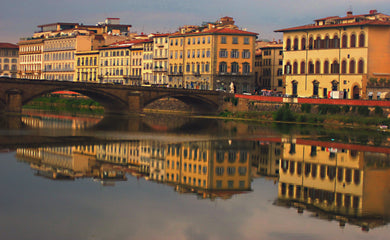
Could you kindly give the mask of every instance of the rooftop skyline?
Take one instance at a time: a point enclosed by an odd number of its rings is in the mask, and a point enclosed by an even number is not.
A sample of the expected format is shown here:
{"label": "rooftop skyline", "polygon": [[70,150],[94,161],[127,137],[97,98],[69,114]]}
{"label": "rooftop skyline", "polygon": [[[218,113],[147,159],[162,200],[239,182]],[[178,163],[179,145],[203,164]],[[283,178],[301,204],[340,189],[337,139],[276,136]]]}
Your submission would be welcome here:
{"label": "rooftop skyline", "polygon": [[57,22],[76,22],[91,25],[101,22],[108,18],[120,18],[122,24],[128,24],[132,25],[131,31],[139,33],[165,33],[177,31],[178,27],[185,25],[198,25],[207,21],[214,22],[224,16],[233,17],[237,26],[248,31],[259,33],[259,39],[277,40],[282,38],[282,33],[274,33],[274,30],[310,24],[316,19],[331,16],[345,16],[347,11],[353,11],[353,14],[364,14],[375,8],[379,13],[390,14],[390,6],[386,0],[344,0],[340,1],[334,0],[324,1],[320,3],[315,1],[296,0],[292,6],[290,0],[259,1],[249,0],[236,1],[228,0],[216,0],[212,1],[200,0],[196,2],[185,0],[170,0],[150,1],[130,0],[126,2],[115,0],[111,0],[108,6],[106,1],[98,0],[85,0],[79,1],[71,0],[60,2],[54,2],[46,0],[24,1],[16,0],[3,5],[0,11],[0,42],[17,43],[21,37],[30,37],[34,32],[39,30],[37,26]]}

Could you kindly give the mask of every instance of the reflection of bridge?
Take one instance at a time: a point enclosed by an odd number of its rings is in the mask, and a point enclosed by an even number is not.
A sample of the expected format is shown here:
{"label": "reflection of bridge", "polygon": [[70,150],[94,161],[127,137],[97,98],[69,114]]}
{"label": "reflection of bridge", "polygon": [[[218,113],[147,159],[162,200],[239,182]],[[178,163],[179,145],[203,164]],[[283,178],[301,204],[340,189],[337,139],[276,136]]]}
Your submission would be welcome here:
{"label": "reflection of bridge", "polygon": [[66,90],[74,91],[89,97],[103,105],[105,109],[106,113],[123,113],[138,112],[142,111],[145,106],[152,102],[162,98],[169,97],[175,98],[182,101],[192,107],[194,111],[201,112],[215,112],[223,102],[223,96],[226,94],[222,92],[203,90],[150,87],[146,87],[123,85],[99,84],[80,82],[54,81],[7,78],[0,78],[0,108],[8,112],[20,112],[23,105],[35,98],[51,92]]}

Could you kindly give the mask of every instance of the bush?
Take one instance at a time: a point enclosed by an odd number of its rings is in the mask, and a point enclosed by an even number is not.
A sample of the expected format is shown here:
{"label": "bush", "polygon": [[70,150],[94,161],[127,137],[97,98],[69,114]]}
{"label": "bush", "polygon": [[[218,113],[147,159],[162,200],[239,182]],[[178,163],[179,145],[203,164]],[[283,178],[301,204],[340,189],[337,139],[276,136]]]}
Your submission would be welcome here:
{"label": "bush", "polygon": [[301,107],[301,111],[306,113],[310,113],[311,111],[311,104],[302,104]]}
{"label": "bush", "polygon": [[345,105],[342,107],[342,111],[345,113],[348,113],[350,110],[350,106]]}
{"label": "bush", "polygon": [[375,108],[375,114],[381,116],[383,116],[383,109],[381,107],[377,106]]}
{"label": "bush", "polygon": [[328,114],[326,113],[335,114],[340,113],[340,106],[335,105],[331,105],[323,104],[324,105],[319,105],[318,111],[319,109],[319,114]]}
{"label": "bush", "polygon": [[359,115],[364,116],[368,116],[370,112],[367,106],[358,106],[357,111]]}
{"label": "bush", "polygon": [[287,104],[285,104],[276,111],[273,115],[273,119],[277,121],[295,121],[295,117],[291,110],[290,111],[290,106]]}

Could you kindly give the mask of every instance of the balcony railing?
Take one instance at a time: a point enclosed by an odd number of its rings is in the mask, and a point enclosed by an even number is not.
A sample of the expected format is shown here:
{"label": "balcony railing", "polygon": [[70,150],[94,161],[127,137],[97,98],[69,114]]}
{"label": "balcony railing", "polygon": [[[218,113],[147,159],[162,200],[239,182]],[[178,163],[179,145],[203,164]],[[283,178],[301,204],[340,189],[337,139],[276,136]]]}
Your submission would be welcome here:
{"label": "balcony railing", "polygon": [[171,72],[167,75],[172,76],[183,76],[183,72]]}
{"label": "balcony railing", "polygon": [[167,68],[153,68],[153,71],[156,72],[167,72]]}

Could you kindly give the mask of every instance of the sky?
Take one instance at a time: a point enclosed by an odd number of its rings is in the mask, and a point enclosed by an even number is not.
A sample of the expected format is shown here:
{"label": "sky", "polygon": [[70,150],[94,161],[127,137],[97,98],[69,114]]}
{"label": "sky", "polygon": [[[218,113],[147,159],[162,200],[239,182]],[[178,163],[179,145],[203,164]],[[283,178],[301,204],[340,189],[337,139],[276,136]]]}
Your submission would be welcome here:
{"label": "sky", "polygon": [[274,30],[309,24],[315,19],[331,16],[345,16],[347,11],[352,10],[354,14],[367,14],[371,9],[375,9],[384,14],[390,14],[390,7],[389,0],[273,0],[191,0],[77,0],[56,1],[52,0],[0,0],[1,5],[0,12],[0,42],[17,43],[20,38],[32,36],[34,32],[39,30],[37,25],[59,22],[72,22],[92,25],[104,21],[107,17],[120,18],[122,24],[132,24],[132,32],[149,34],[150,33],[161,33],[174,32],[182,25],[199,25],[203,22],[213,22],[224,16],[233,17],[239,27],[259,34],[258,39],[277,40],[282,38],[282,33],[274,33]]}

